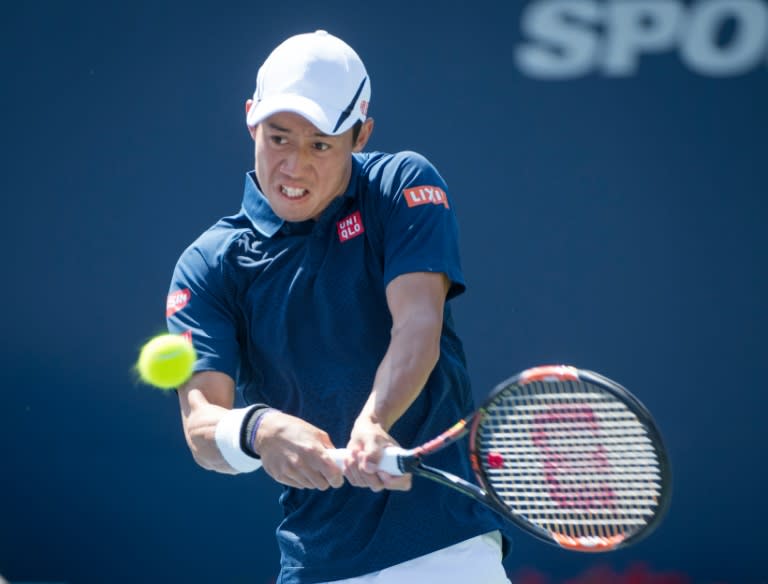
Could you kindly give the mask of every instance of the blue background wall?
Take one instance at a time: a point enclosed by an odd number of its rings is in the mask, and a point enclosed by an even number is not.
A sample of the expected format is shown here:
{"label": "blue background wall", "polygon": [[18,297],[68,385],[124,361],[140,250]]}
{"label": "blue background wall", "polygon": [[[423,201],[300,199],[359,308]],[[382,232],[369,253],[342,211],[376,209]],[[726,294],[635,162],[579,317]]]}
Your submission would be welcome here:
{"label": "blue background wall", "polygon": [[[693,2],[660,1],[392,2],[94,2],[65,3],[40,0],[3,5],[0,23],[2,78],[0,189],[2,205],[2,350],[0,354],[0,572],[13,582],[269,582],[276,572],[277,487],[263,474],[234,478],[207,473],[194,465],[183,441],[175,398],[136,384],[131,369],[141,343],[164,327],[164,302],[171,271],[178,254],[203,228],[239,207],[243,175],[253,164],[242,104],[252,91],[257,67],[272,48],[289,35],[323,27],[354,45],[368,66],[373,86],[374,150],[421,150],[443,171],[461,224],[463,257],[470,290],[454,304],[479,398],[498,380],[531,365],[563,361],[602,372],[623,382],[655,413],[668,443],[675,472],[675,495],[667,519],[653,536],[634,548],[601,557],[561,552],[521,534],[507,563],[510,573],[532,566],[560,581],[602,562],[621,570],[638,561],[660,571],[686,572],[694,582],[763,583],[766,511],[764,483],[767,256],[768,5],[765,1]],[[539,53],[539,69],[526,65]]]}

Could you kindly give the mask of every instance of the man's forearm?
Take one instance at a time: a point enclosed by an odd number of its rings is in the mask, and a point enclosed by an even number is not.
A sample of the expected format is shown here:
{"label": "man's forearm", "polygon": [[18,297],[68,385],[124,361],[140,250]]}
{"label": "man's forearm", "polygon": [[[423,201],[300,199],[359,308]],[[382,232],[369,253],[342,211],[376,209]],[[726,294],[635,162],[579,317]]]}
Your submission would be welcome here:
{"label": "man's forearm", "polygon": [[371,394],[360,415],[380,424],[387,432],[417,398],[427,381],[439,357],[440,351],[440,335],[442,320],[437,321],[431,314],[415,316],[393,329],[389,347],[377,370]]}

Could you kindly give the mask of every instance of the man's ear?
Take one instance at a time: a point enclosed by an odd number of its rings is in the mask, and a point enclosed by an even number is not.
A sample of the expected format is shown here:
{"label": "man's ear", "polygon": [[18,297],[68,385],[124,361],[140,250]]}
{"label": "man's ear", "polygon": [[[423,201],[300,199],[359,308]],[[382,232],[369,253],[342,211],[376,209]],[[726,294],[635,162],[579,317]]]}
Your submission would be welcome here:
{"label": "man's ear", "polygon": [[[245,103],[245,110],[246,120],[249,112],[254,103],[252,99],[248,99]],[[252,137],[255,141],[256,131],[256,127],[248,125],[248,130]]]}
{"label": "man's ear", "polygon": [[374,126],[374,122],[373,118],[368,118],[363,123],[357,138],[355,145],[353,147],[353,152],[359,152],[363,150],[367,143],[372,133]]}

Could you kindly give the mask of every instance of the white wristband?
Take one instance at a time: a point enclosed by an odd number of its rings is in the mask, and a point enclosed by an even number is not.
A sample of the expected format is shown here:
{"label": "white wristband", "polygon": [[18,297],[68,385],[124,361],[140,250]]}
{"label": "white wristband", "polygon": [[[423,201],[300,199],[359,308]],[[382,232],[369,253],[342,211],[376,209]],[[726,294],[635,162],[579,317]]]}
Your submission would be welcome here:
{"label": "white wristband", "polygon": [[241,435],[244,419],[253,407],[228,410],[217,424],[215,432],[215,442],[224,460],[235,470],[241,473],[253,472],[262,466],[262,461],[247,454],[241,449]]}

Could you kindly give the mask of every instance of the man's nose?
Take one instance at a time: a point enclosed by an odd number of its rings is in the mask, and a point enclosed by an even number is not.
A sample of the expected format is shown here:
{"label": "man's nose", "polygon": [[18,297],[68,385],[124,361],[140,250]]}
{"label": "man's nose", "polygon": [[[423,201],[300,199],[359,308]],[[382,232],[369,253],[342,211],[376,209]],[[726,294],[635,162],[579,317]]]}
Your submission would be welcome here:
{"label": "man's nose", "polygon": [[306,164],[307,156],[301,149],[297,148],[287,152],[281,164],[280,171],[289,176],[296,176],[300,175],[305,164]]}

